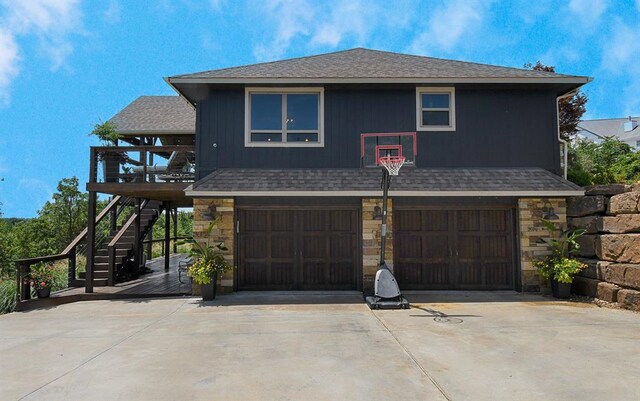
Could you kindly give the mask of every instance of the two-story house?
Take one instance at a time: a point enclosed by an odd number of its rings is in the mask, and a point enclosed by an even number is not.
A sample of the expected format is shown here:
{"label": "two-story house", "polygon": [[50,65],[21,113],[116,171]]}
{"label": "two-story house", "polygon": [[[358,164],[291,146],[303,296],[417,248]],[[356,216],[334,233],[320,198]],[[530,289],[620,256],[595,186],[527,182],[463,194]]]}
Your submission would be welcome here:
{"label": "two-story house", "polygon": [[[183,99],[180,115],[185,116],[184,103],[195,109],[195,178],[192,183],[164,176],[164,192],[154,189],[154,182],[89,184],[88,190],[127,195],[118,186],[144,191],[143,197],[194,206],[194,236],[202,240],[211,221],[217,222],[210,235],[225,243],[233,270],[220,281],[224,290],[370,290],[377,267],[380,243],[381,169],[375,164],[380,152],[401,152],[407,161],[390,186],[388,259],[402,289],[501,289],[534,290],[540,285],[531,259],[547,250],[537,239],[546,232],[539,222],[542,217],[565,223],[565,197],[583,194],[583,190],[563,178],[563,147],[558,134],[557,100],[590,81],[588,77],[560,74],[409,55],[357,48],[328,54],[173,76],[165,79]],[[164,145],[174,145],[179,135],[156,125],[153,129]],[[149,105],[144,115],[171,116],[172,110],[162,112]],[[165,158],[179,159],[180,143],[172,152],[165,150]],[[152,163],[143,163],[144,175],[156,168]],[[157,107],[181,101],[164,99]]]}

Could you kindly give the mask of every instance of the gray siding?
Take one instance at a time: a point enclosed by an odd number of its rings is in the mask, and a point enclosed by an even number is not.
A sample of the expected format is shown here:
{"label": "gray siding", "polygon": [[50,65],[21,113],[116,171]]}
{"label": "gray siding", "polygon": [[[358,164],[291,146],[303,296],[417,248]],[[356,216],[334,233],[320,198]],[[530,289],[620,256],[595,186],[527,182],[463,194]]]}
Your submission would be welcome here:
{"label": "gray siding", "polygon": [[[321,148],[244,148],[244,88],[212,90],[206,98],[198,103],[197,112],[198,177],[202,177],[217,168],[243,167],[248,168],[285,168],[360,167],[360,133],[368,132],[415,131],[415,88],[376,89],[335,87],[325,86],[325,146]],[[468,87],[456,87],[456,120],[457,128],[455,132],[418,132],[418,154],[416,163],[418,167],[539,167],[559,173],[559,148],[556,129],[555,95],[553,91],[514,89],[487,89]]]}

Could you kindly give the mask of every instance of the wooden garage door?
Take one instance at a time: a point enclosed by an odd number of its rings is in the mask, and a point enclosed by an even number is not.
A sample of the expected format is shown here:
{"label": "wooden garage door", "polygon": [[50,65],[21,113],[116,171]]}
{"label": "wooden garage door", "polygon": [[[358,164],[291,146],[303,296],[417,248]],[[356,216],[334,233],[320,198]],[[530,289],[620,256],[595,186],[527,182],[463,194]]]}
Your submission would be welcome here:
{"label": "wooden garage door", "polygon": [[265,209],[240,209],[238,215],[239,222],[238,245],[239,262],[238,271],[238,290],[351,290],[357,288],[358,243],[358,212],[353,209],[343,210],[337,209],[333,210],[313,209],[309,210]]}
{"label": "wooden garage door", "polygon": [[394,211],[393,221],[394,237],[394,270],[398,281],[402,289],[468,289],[481,290],[514,289],[513,219],[511,211],[507,209],[465,210],[427,210],[409,209]]}

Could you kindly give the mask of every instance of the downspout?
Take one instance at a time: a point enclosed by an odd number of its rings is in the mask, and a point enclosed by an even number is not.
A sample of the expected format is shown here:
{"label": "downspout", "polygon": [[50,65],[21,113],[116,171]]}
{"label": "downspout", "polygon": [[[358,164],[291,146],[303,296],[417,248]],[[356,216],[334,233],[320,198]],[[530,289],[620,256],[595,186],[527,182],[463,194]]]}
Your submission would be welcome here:
{"label": "downspout", "polygon": [[563,178],[567,180],[568,172],[568,142],[561,138],[560,129],[560,119],[559,100],[566,98],[571,97],[578,93],[579,89],[578,88],[557,97],[556,100],[557,127],[557,136],[559,143],[561,143],[563,147]]}

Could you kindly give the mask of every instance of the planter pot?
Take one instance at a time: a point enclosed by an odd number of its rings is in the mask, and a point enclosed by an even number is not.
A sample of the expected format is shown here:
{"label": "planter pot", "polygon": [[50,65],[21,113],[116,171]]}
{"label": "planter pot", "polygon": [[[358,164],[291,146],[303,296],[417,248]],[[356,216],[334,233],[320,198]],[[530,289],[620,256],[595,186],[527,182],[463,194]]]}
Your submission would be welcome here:
{"label": "planter pot", "polygon": [[552,295],[556,298],[561,299],[569,299],[571,294],[571,283],[561,283],[557,281],[552,279],[551,284]]}
{"label": "planter pot", "polygon": [[45,287],[47,288],[36,289],[36,293],[39,299],[40,298],[49,298],[50,296],[51,288],[49,287]]}
{"label": "planter pot", "polygon": [[203,301],[210,301],[215,299],[216,295],[217,279],[214,277],[211,283],[206,285],[201,285],[200,288]]}
{"label": "planter pot", "polygon": [[102,160],[104,176],[104,183],[111,183],[118,182],[120,171],[120,166],[122,159],[122,155],[118,153],[107,153],[102,156]]}

